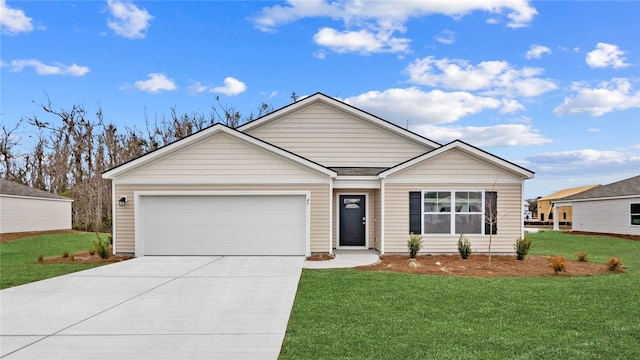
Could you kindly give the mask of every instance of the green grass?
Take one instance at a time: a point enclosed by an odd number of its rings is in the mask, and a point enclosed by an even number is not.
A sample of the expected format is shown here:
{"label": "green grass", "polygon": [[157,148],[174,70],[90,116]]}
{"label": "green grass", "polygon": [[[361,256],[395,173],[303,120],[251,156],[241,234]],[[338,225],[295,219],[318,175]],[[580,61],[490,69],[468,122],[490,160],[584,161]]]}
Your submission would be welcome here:
{"label": "green grass", "polygon": [[66,250],[72,253],[90,250],[93,246],[92,241],[96,239],[95,233],[81,233],[77,234],[61,234],[43,235],[31,237],[0,244],[0,289],[15,286],[83,270],[105,264],[38,264],[38,257],[41,253],[44,257],[61,256]]}
{"label": "green grass", "polygon": [[573,235],[551,232],[532,234],[531,254],[547,255],[556,254],[576,259],[575,252],[588,252],[590,261],[604,263],[611,256],[621,257],[628,272],[620,274],[583,277],[507,278],[490,279],[460,278],[349,270],[303,270],[280,359],[542,359],[555,358],[578,359],[640,359],[640,242],[615,238]]}

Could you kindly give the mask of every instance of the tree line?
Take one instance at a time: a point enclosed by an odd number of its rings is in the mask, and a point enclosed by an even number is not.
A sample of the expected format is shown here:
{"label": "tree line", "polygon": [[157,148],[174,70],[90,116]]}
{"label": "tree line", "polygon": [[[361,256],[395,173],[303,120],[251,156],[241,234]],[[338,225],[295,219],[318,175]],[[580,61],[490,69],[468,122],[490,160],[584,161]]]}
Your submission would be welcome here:
{"label": "tree line", "polygon": [[[24,117],[13,127],[2,126],[0,134],[0,176],[5,179],[49,192],[72,198],[72,221],[74,229],[89,231],[111,231],[112,221],[111,182],[102,178],[102,173],[107,170],[197,132],[216,123],[222,123],[233,128],[274,111],[271,105],[263,103],[247,115],[242,115],[235,107],[223,104],[216,97],[216,105],[212,105],[210,114],[193,113],[178,113],[175,107],[171,107],[168,115],[156,116],[151,120],[145,111],[144,119],[145,129],[133,127],[119,127],[106,119],[100,105],[95,112],[88,111],[84,106],[74,105],[67,109],[56,109],[48,97],[46,102],[37,104],[47,121],[38,116]],[[31,146],[27,144],[22,134],[32,134]]]}

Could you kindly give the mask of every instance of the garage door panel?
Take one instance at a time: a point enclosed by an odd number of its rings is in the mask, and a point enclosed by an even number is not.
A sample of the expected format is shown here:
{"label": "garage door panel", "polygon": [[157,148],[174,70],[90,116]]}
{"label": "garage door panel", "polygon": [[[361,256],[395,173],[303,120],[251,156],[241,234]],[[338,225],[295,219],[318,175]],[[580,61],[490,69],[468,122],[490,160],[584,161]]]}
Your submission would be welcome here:
{"label": "garage door panel", "polygon": [[141,200],[144,254],[149,255],[304,255],[306,251],[306,195],[234,195],[232,196],[144,196]]}

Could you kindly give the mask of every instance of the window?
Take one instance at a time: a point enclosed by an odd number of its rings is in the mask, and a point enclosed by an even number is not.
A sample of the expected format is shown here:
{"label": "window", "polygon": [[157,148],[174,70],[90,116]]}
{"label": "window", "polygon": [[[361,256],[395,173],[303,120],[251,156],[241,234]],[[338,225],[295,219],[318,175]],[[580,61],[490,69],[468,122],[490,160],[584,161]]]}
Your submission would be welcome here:
{"label": "window", "polygon": [[640,226],[640,203],[631,203],[630,206],[630,225]]}
{"label": "window", "polygon": [[[425,191],[422,193],[423,203],[422,234],[479,234],[488,233],[487,224],[493,224],[494,231],[496,227],[495,214],[497,196],[495,192],[467,191]],[[410,224],[410,228],[416,228],[415,219]],[[409,197],[415,199],[415,194]],[[483,232],[483,222],[486,227]],[[414,208],[410,210],[410,216]]]}

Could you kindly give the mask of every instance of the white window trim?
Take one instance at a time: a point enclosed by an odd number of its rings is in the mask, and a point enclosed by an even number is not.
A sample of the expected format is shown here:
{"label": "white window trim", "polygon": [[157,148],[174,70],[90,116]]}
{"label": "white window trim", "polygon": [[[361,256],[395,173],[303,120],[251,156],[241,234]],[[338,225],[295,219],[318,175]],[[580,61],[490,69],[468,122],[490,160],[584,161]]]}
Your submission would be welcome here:
{"label": "white window trim", "polygon": [[640,216],[640,212],[638,213],[632,213],[631,210],[632,205],[640,205],[640,202],[630,202],[629,205],[629,218],[628,216],[629,222],[629,226],[634,227],[640,227],[640,225],[633,224],[631,221],[632,215],[636,215]]}
{"label": "white window trim", "polygon": [[[429,189],[427,190],[422,190],[421,194],[421,205],[422,219],[421,217],[422,233],[423,236],[431,236],[435,237],[440,236],[458,236],[461,234],[455,232],[455,215],[459,214],[481,215],[481,224],[480,233],[470,233],[467,235],[473,235],[480,236],[485,235],[485,195],[486,191],[482,190],[466,190],[462,189],[452,190],[437,190]],[[424,206],[424,195],[429,192],[449,192],[451,195],[451,211],[447,213],[438,212],[436,213],[432,212],[426,213]],[[480,192],[482,201],[481,206],[482,212],[467,212],[455,213],[455,194],[460,192]],[[424,220],[424,214],[437,214],[450,215],[450,233],[425,233],[426,228]]]}

